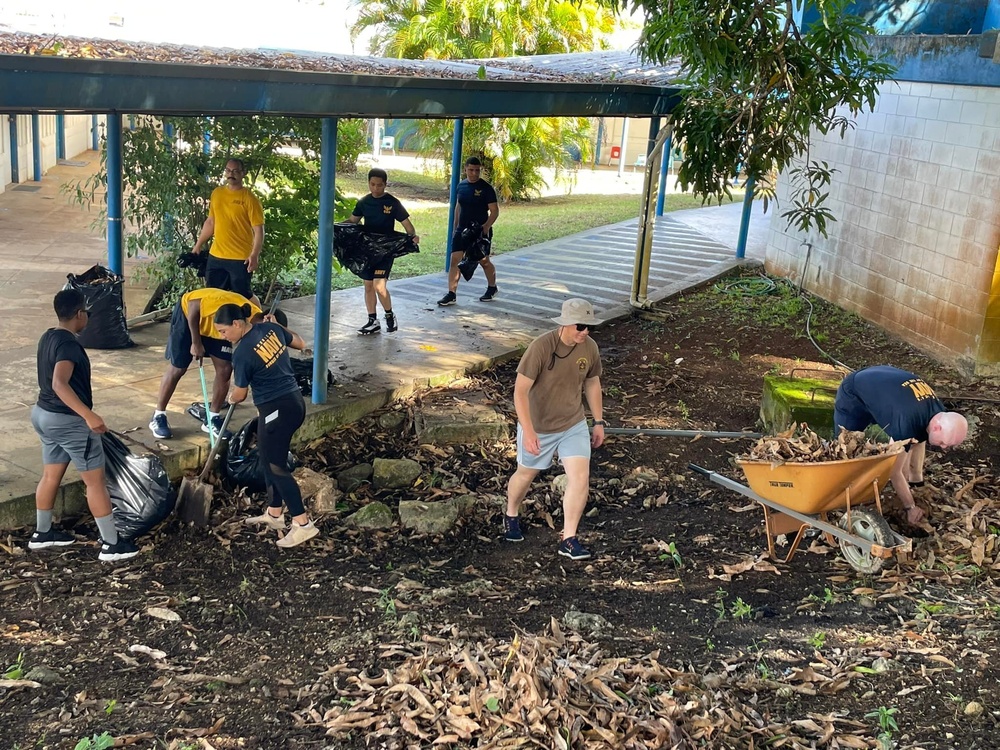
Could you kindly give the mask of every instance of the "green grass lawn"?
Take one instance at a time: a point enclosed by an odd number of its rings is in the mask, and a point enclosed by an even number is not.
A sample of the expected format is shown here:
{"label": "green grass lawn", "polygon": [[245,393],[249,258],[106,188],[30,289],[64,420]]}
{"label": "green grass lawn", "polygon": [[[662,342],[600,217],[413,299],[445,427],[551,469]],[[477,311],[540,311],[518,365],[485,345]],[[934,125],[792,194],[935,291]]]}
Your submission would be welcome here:
{"label": "green grass lawn", "polygon": [[[494,228],[493,253],[500,254],[597,227],[637,217],[641,208],[641,196],[633,194],[578,194],[546,197],[526,202],[501,204],[499,217]],[[387,190],[401,200],[411,213],[411,220],[420,237],[421,252],[402,257],[394,263],[392,278],[403,278],[443,271],[448,221],[448,191],[441,179],[417,173],[395,170],[390,175],[390,183]],[[338,190],[355,198],[368,193],[365,174],[348,176],[337,175]],[[688,194],[669,194],[665,200],[664,212],[703,206],[701,200]],[[362,284],[360,280],[348,271],[333,276],[332,289],[344,289]],[[407,204],[410,199],[423,202],[441,200],[445,205],[427,207]],[[743,197],[734,193],[736,199]]]}

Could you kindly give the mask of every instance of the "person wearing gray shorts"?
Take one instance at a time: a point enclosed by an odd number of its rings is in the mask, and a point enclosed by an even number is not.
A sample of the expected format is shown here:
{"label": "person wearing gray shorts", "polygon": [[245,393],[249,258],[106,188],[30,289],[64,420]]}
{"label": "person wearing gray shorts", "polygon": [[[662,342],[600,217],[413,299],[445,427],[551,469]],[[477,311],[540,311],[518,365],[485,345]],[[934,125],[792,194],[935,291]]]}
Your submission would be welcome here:
{"label": "person wearing gray shorts", "polygon": [[85,296],[78,290],[68,289],[56,294],[53,303],[59,325],[46,331],[39,340],[37,353],[38,399],[31,412],[32,424],[42,443],[44,472],[36,490],[36,529],[28,543],[29,549],[36,550],[71,545],[75,540],[73,536],[52,526],[53,510],[59,487],[70,462],[78,469],[85,484],[88,506],[95,519],[101,538],[99,559],[106,562],[128,559],[138,554],[138,548],[130,542],[119,538],[112,514],[112,506],[105,480],[103,443],[99,435],[108,429],[102,418],[94,412],[89,356],[76,338],[87,324],[89,317]]}
{"label": "person wearing gray shorts", "polygon": [[[570,299],[564,302],[561,315],[553,319],[560,327],[536,339],[528,346],[518,366],[514,394],[514,403],[518,419],[517,438],[517,469],[508,482],[504,531],[507,542],[522,542],[524,537],[520,526],[519,509],[539,471],[549,468],[557,454],[567,474],[567,485],[563,500],[564,524],[558,554],[577,560],[589,559],[592,555],[577,539],[578,526],[586,506],[589,490],[589,469],[591,450],[600,446],[604,439],[604,423],[602,419],[601,363],[599,349],[590,336],[591,329],[598,324],[591,304],[584,299]],[[595,421],[593,435],[588,430],[582,403],[584,394]]]}

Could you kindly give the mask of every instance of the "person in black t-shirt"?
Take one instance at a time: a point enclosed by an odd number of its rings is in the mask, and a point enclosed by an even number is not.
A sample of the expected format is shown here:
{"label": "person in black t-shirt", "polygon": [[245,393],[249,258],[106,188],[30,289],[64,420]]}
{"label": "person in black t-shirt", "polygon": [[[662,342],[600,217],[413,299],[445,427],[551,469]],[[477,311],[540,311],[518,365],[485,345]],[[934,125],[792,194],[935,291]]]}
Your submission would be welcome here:
{"label": "person in black t-shirt", "polygon": [[[478,157],[469,157],[465,163],[466,179],[458,184],[454,222],[453,249],[462,231],[473,224],[482,225],[482,235],[488,239],[492,240],[492,228],[498,217],[499,211],[497,194],[491,184],[481,178],[482,162]],[[459,251],[451,254],[447,294],[436,303],[440,306],[451,306],[457,303],[457,291],[460,275],[458,263],[462,258],[463,252]],[[480,297],[480,301],[492,301],[498,293],[496,282],[496,270],[487,251],[486,256],[479,261],[484,270],[488,285],[484,294]]]}
{"label": "person in black t-shirt", "polygon": [[305,405],[290,362],[287,347],[303,350],[307,345],[299,335],[278,324],[270,314],[262,323],[250,323],[251,305],[225,304],[215,313],[215,325],[222,336],[233,345],[233,383],[228,402],[235,404],[245,400],[251,387],[258,412],[257,444],[269,492],[269,506],[262,514],[244,520],[247,525],[266,526],[280,532],[285,526],[282,504],[287,506],[293,518],[292,526],[276,543],[283,548],[296,546],[316,536],[319,532],[306,513],[297,481],[287,470],[287,457],[292,437],[304,421]]}
{"label": "person in black t-shirt", "polygon": [[843,380],[836,393],[834,420],[836,434],[843,428],[853,431],[862,431],[871,425],[877,425],[894,441],[913,440],[917,442],[900,455],[892,470],[891,481],[905,510],[908,522],[915,525],[924,517],[924,511],[915,505],[910,485],[923,485],[923,466],[927,444],[945,450],[961,444],[967,436],[968,424],[962,415],[947,411],[930,386],[917,375],[891,366],[874,366],[848,374]]}
{"label": "person in black t-shirt", "polygon": [[60,484],[71,460],[85,483],[88,506],[96,521],[102,542],[98,558],[103,561],[116,561],[130,558],[138,554],[138,548],[128,541],[120,540],[113,519],[111,502],[105,480],[103,443],[99,435],[108,429],[103,419],[93,411],[90,358],[77,339],[77,334],[87,326],[89,314],[84,296],[79,290],[67,289],[56,294],[53,303],[59,325],[46,331],[39,340],[37,354],[38,399],[31,412],[32,424],[41,441],[43,450],[43,474],[36,490],[36,528],[27,546],[33,550],[72,544],[75,540],[73,536],[52,527],[53,508]]}
{"label": "person in black t-shirt", "polygon": [[[409,218],[409,214],[398,199],[386,192],[387,172],[378,168],[372,168],[368,174],[370,194],[359,199],[348,221],[355,224],[363,220],[365,229],[369,232],[379,234],[391,234],[394,230],[395,222],[399,221],[415,243],[419,244],[419,239]],[[398,327],[387,286],[394,258],[390,257],[375,268],[367,270],[363,276],[368,321],[358,331],[359,336],[380,333],[381,327],[377,318],[376,297],[385,311],[386,332],[395,332]]]}

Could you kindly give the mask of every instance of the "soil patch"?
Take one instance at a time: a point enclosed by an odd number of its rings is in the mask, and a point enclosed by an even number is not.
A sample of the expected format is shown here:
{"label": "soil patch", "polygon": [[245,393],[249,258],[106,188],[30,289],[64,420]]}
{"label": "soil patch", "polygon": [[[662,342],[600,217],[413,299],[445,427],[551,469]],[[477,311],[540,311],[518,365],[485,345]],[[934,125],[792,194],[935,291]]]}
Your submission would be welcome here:
{"label": "soil patch", "polygon": [[[250,533],[240,521],[262,501],[239,493],[217,501],[211,530],[198,531],[169,520],[156,531],[134,563],[113,567],[98,564],[92,525],[75,528],[85,542],[55,553],[24,553],[26,534],[8,536],[0,546],[0,670],[0,746],[68,749],[105,731],[130,748],[175,748],[552,747],[592,748],[713,747],[842,747],[995,748],[998,624],[997,586],[1000,507],[994,481],[1000,418],[991,383],[967,382],[909,347],[837,308],[813,299],[810,329],[822,349],[853,367],[890,363],[922,374],[942,394],[978,395],[985,400],[955,403],[974,422],[974,436],[959,451],[929,456],[928,484],[917,495],[929,514],[928,530],[908,530],[899,522],[889,490],[886,510],[895,529],[916,535],[913,553],[874,576],[859,575],[823,539],[815,539],[787,565],[767,560],[759,508],[688,470],[692,462],[743,481],[730,460],[751,441],[615,436],[594,454],[590,502],[581,535],[595,559],[579,564],[555,555],[562,500],[551,484],[557,468],[537,480],[525,509],[526,542],[506,545],[499,534],[507,478],[515,466],[511,440],[452,446],[418,445],[412,436],[415,402],[393,406],[405,419],[404,429],[384,430],[376,415],[315,441],[298,453],[301,464],[330,475],[375,458],[415,458],[424,470],[413,489],[380,491],[365,483],[346,494],[336,513],[322,519],[319,539],[291,552],[277,549],[273,532]],[[756,428],[764,375],[826,361],[804,333],[809,303],[780,282],[768,295],[745,297],[710,288],[666,302],[644,315],[605,326],[594,334],[604,357],[605,416],[615,426],[733,430]],[[370,501],[437,500],[472,494],[479,502],[451,533],[438,536],[352,530],[341,519]],[[513,419],[514,362],[452,387],[452,395],[474,388]]]}

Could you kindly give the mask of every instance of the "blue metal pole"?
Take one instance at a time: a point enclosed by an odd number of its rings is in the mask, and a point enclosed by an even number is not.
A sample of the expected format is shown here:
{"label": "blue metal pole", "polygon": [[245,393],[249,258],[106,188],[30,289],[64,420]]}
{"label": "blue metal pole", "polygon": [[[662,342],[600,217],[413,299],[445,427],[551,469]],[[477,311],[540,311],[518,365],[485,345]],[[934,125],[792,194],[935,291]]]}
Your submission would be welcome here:
{"label": "blue metal pole", "polygon": [[65,113],[56,113],[56,153],[57,159],[66,159],[65,120]]}
{"label": "blue metal pole", "polygon": [[752,175],[745,183],[745,195],[743,205],[738,241],[735,258],[740,259],[745,258],[746,248],[753,201],[755,180]]}
{"label": "blue metal pole", "polygon": [[454,121],[453,145],[451,171],[450,198],[448,220],[448,232],[446,243],[445,272],[449,272],[451,266],[452,244],[455,227],[454,216],[457,203],[457,190],[463,168],[462,161],[462,153],[464,133],[464,119],[459,118]]}
{"label": "blue metal pole", "polygon": [[123,206],[123,187],[122,116],[120,112],[109,112],[106,117],[106,166],[107,176],[108,266],[115,273],[124,275],[123,233],[122,228]]}
{"label": "blue metal pole", "polygon": [[39,113],[35,112],[31,114],[32,140],[33,168],[33,180],[39,182],[42,178],[40,122],[40,117]]}
{"label": "blue metal pole", "polygon": [[11,152],[11,176],[12,182],[16,184],[20,182],[19,169],[19,157],[17,122],[17,115],[12,114],[8,116],[9,126],[9,137]]}
{"label": "blue metal pole", "polygon": [[672,147],[672,129],[664,141],[662,155],[658,190],[658,194],[655,212],[656,217],[662,217],[664,212],[664,207],[667,175],[668,177]]}
{"label": "blue metal pole", "polygon": [[327,401],[327,371],[328,367],[334,238],[333,234],[338,123],[337,118],[322,118],[321,147],[320,200],[318,235],[317,276],[315,299],[315,325],[314,329],[312,402],[317,405]]}
{"label": "blue metal pole", "polygon": [[97,151],[99,150],[99,130],[98,115],[94,114],[91,117],[91,142],[92,150]]}
{"label": "blue metal pole", "polygon": [[207,128],[203,134],[203,154],[210,155],[212,151],[211,138],[211,133]]}
{"label": "blue metal pole", "polygon": [[174,138],[174,127],[172,123],[166,122],[163,127],[164,137],[164,145],[167,151],[172,149]]}

